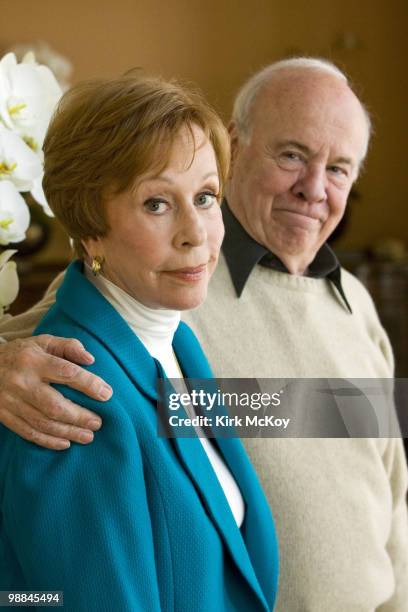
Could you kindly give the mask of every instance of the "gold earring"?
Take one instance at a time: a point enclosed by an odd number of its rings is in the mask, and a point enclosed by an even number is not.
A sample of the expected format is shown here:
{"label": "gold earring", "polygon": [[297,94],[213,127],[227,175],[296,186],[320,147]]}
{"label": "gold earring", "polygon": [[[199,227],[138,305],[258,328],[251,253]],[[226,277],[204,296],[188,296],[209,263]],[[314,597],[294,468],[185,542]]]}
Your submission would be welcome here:
{"label": "gold earring", "polygon": [[94,256],[92,259],[92,265],[91,263],[92,272],[94,276],[98,276],[100,274],[102,267],[103,261],[103,257],[99,256]]}

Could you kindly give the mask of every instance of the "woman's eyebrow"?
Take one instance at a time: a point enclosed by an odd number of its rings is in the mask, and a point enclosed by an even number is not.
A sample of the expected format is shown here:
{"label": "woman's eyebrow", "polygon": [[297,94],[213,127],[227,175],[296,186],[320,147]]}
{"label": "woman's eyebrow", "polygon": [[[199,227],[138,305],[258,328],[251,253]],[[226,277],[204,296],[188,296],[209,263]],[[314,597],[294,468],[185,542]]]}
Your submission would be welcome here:
{"label": "woman's eyebrow", "polygon": [[[163,174],[156,176],[147,178],[143,180],[140,184],[157,181],[158,182],[165,182],[169,184],[173,184],[175,181],[170,177],[165,174]],[[204,181],[208,179],[213,177],[217,179],[219,178],[217,172],[211,171],[201,177],[200,181]]]}

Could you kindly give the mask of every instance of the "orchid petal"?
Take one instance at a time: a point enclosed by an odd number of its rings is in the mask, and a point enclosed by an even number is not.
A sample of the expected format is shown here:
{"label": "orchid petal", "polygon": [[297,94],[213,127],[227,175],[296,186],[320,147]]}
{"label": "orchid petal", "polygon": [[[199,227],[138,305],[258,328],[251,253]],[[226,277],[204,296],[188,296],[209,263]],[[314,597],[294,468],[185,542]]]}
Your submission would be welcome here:
{"label": "orchid petal", "polygon": [[14,254],[18,252],[16,249],[9,249],[0,253],[0,270]]}
{"label": "orchid petal", "polygon": [[47,67],[36,63],[32,54],[27,54],[22,63],[17,64],[14,54],[7,54],[0,62],[0,117],[8,128],[14,130],[23,137],[35,141],[36,149],[42,147],[47,127],[56,104],[63,93],[51,70]]}
{"label": "orchid petal", "polygon": [[0,244],[5,245],[11,242],[15,243],[24,240],[30,221],[30,216],[29,209],[24,199],[11,181],[4,180],[0,182]]}
{"label": "orchid petal", "polygon": [[4,308],[10,305],[17,297],[19,290],[19,281],[15,262],[8,262],[3,265],[0,265],[0,309],[4,310]]}
{"label": "orchid petal", "polygon": [[36,60],[33,51],[28,51],[24,56],[22,59],[22,63],[36,64]]}
{"label": "orchid petal", "polygon": [[6,53],[0,61],[0,68],[4,69],[7,72],[17,65],[17,60],[15,54],[11,52],[7,53],[7,55]]}
{"label": "orchid petal", "polygon": [[0,180],[11,180],[20,191],[28,191],[32,188],[33,180],[42,175],[42,161],[18,135],[4,127],[0,127]]}

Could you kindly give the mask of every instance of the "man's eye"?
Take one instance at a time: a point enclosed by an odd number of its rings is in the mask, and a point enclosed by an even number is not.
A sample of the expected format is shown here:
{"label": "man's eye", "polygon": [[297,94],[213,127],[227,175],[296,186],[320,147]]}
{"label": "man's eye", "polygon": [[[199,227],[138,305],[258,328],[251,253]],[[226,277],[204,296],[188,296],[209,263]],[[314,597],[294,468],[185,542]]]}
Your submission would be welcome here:
{"label": "man's eye", "polygon": [[347,177],[348,175],[347,170],[344,168],[337,166],[333,165],[328,167],[328,170],[338,176],[342,176]]}
{"label": "man's eye", "polygon": [[195,205],[201,208],[210,208],[213,204],[217,202],[217,195],[212,192],[202,192],[196,196]]}
{"label": "man's eye", "polygon": [[165,201],[158,199],[148,199],[144,204],[144,208],[149,212],[155,214],[160,214],[164,213],[167,209],[168,205]]}
{"label": "man's eye", "polygon": [[292,151],[284,151],[278,155],[278,163],[281,168],[285,170],[297,170],[301,166],[303,162],[303,157],[299,153]]}
{"label": "man's eye", "polygon": [[282,154],[284,158],[290,161],[297,161],[301,158],[300,157],[297,153],[289,151],[287,152],[285,152]]}

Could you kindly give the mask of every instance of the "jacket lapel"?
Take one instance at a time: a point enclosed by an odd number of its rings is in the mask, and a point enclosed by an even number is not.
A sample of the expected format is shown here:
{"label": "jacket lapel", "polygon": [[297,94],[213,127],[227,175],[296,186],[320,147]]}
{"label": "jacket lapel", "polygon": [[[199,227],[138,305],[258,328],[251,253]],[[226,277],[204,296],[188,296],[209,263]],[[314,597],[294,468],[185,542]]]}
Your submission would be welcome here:
{"label": "jacket lapel", "polygon": [[279,562],[279,552],[277,536],[273,519],[266,499],[263,493],[254,469],[250,463],[240,440],[236,438],[218,438],[214,440],[218,445],[231,472],[239,483],[241,492],[246,502],[246,511],[245,520],[241,530],[255,571],[263,592],[269,602],[275,602],[278,588]]}
{"label": "jacket lapel", "polygon": [[[235,438],[219,438],[214,440],[231,472],[239,485],[246,507],[244,523],[240,533],[221,487],[198,438],[187,438],[180,437],[172,439],[185,467],[198,489],[211,517],[237,565],[265,606],[265,595],[270,606],[275,601],[277,589],[278,563],[278,547],[274,523],[267,503],[253,468],[239,439]],[[181,323],[174,337],[174,349],[185,377],[191,379],[212,379],[204,386],[207,391],[209,385],[214,391],[218,388],[207,360],[194,334],[185,324]]]}

